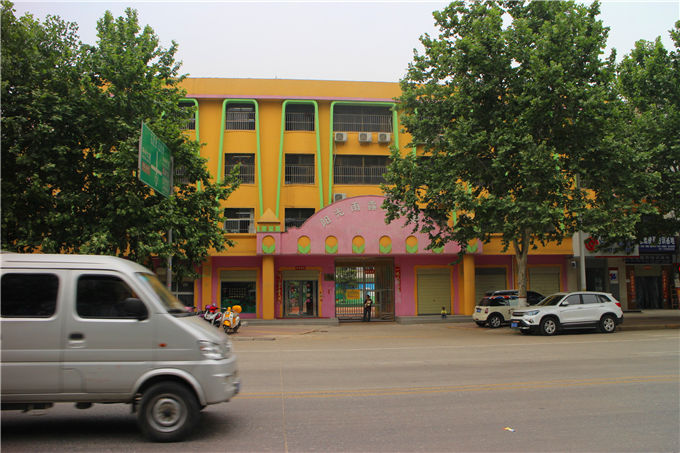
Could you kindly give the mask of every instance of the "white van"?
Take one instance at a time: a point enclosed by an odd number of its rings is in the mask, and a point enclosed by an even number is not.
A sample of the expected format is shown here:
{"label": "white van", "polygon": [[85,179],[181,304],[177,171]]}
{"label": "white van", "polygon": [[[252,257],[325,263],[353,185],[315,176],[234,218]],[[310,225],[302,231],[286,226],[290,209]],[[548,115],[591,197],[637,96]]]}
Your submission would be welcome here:
{"label": "white van", "polygon": [[1,373],[2,409],[45,409],[58,402],[74,402],[78,408],[88,408],[94,403],[129,403],[138,415],[138,424],[146,436],[155,441],[178,441],[188,434],[197,423],[201,409],[207,405],[228,401],[239,392],[240,382],[230,340],[221,330],[211,327],[185,308],[147,268],[124,259],[106,256],[1,253],[0,258],[1,286],[0,328],[2,348]]}

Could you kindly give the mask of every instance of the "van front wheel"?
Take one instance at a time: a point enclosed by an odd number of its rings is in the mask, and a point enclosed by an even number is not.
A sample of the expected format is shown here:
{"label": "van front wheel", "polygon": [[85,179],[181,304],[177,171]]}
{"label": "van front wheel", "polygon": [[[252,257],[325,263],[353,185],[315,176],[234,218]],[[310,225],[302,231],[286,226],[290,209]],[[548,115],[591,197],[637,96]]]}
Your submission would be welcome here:
{"label": "van front wheel", "polygon": [[195,396],[186,386],[175,382],[161,382],[150,387],[143,394],[138,415],[138,423],[143,433],[150,439],[157,442],[172,442],[182,440],[193,428],[199,419],[200,408]]}

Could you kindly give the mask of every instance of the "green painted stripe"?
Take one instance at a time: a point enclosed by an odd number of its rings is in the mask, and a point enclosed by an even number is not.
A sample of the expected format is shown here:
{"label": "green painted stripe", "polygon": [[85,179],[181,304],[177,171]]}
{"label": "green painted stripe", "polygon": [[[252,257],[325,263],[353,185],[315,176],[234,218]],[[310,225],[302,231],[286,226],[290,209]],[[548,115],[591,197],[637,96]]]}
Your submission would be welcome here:
{"label": "green painted stripe", "polygon": [[218,160],[218,165],[217,182],[219,183],[222,179],[224,146],[224,137],[226,125],[226,108],[228,103],[254,104],[255,109],[255,120],[256,144],[256,160],[258,187],[258,191],[260,212],[260,216],[262,216],[264,211],[262,189],[261,166],[260,148],[261,148],[260,134],[259,105],[256,99],[224,99],[222,107],[222,114],[220,132],[220,144]]}
{"label": "green painted stripe", "polygon": [[[198,108],[199,108],[197,100],[192,98],[182,98],[179,102],[192,102],[196,109],[194,113],[195,125],[196,140],[200,145],[200,139],[199,130],[200,132],[199,123],[199,115]],[[201,181],[198,181],[197,186],[197,190],[201,192],[202,188]],[[199,157],[200,155],[200,149],[199,151]]]}
{"label": "green painted stripe", "polygon": [[276,216],[279,217],[280,207],[280,198],[282,183],[282,169],[284,165],[283,151],[285,131],[285,118],[286,106],[289,104],[312,104],[314,109],[316,144],[316,156],[317,178],[319,190],[320,204],[319,209],[323,209],[323,182],[321,162],[320,136],[319,121],[319,114],[318,103],[313,100],[285,100],[282,105],[281,114],[280,142],[279,155],[279,162],[277,188],[276,207]]}

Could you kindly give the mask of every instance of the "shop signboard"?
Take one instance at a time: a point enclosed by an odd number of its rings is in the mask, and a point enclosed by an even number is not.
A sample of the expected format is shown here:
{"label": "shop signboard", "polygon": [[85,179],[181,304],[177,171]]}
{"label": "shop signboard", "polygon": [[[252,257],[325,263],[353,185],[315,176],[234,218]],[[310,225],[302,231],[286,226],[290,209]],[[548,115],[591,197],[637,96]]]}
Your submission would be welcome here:
{"label": "shop signboard", "polygon": [[674,253],[676,248],[675,237],[647,237],[640,242],[639,247],[640,252],[649,253]]}
{"label": "shop signboard", "polygon": [[[635,257],[639,256],[639,249],[638,245],[621,243],[608,246],[603,246],[598,238],[588,234],[583,234],[583,252],[586,257],[598,257],[602,258],[607,257]],[[573,245],[573,253],[574,257],[580,256],[579,234],[577,232],[573,237],[572,243]]]}

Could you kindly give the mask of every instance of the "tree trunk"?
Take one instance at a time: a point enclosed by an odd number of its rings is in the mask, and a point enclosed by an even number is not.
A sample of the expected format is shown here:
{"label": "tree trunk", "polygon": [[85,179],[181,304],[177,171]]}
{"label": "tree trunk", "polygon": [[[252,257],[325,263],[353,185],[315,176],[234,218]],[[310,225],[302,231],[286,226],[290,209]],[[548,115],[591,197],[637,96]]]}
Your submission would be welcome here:
{"label": "tree trunk", "polygon": [[517,267],[517,278],[518,300],[518,306],[521,307],[527,306],[527,267],[529,244],[529,230],[524,230],[519,241],[516,238],[513,242],[515,252],[515,256]]}

